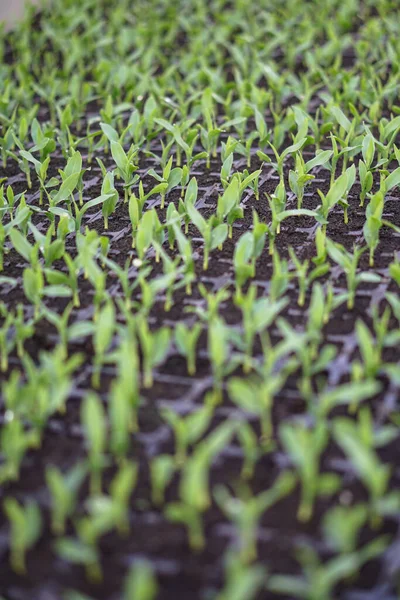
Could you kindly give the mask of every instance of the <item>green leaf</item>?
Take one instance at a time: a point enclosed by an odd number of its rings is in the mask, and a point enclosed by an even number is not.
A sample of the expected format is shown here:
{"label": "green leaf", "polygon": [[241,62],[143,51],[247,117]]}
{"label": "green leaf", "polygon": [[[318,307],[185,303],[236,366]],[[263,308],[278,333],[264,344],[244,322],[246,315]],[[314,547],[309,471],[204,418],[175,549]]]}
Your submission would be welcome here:
{"label": "green leaf", "polygon": [[100,123],[100,126],[104,134],[110,142],[119,142],[119,136],[116,130],[108,124],[104,123]]}
{"label": "green leaf", "polygon": [[313,169],[314,168],[318,166],[324,165],[327,161],[328,162],[331,157],[334,151],[330,151],[326,150],[327,151],[322,151],[320,152],[312,159],[305,164],[305,169],[307,173]]}
{"label": "green leaf", "polygon": [[393,171],[384,181],[383,185],[386,193],[390,191],[392,189],[400,184],[400,167],[399,167]]}
{"label": "green leaf", "polygon": [[99,313],[94,334],[94,341],[93,339],[96,354],[102,355],[106,351],[110,344],[113,337],[115,326],[115,310],[113,302],[109,301]]}
{"label": "green leaf", "polygon": [[80,175],[80,172],[77,172],[70,175],[63,181],[59,190],[55,196],[53,200],[55,204],[57,204],[69,198],[75,189],[78,183]]}
{"label": "green leaf", "polygon": [[228,226],[225,224],[220,224],[212,230],[211,237],[211,241],[210,248],[211,250],[223,244],[227,237],[228,233]]}
{"label": "green leaf", "polygon": [[13,245],[16,251],[29,263],[31,262],[31,259],[33,247],[31,245],[27,240],[25,236],[24,236],[16,229],[12,229],[10,232],[10,237]]}
{"label": "green leaf", "polygon": [[128,160],[127,156],[120,143],[112,140],[111,145],[111,150],[112,156],[117,166],[121,172],[121,174],[125,174],[127,169],[128,164]]}

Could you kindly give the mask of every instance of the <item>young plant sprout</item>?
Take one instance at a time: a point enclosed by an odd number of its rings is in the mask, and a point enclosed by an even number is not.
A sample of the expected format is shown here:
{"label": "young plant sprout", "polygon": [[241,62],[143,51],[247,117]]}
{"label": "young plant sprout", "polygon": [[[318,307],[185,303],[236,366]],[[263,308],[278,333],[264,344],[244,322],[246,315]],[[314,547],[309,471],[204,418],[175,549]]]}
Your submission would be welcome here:
{"label": "young plant sprout", "polygon": [[125,202],[128,202],[129,196],[131,192],[131,188],[138,179],[138,175],[134,175],[138,167],[135,163],[138,150],[133,144],[127,154],[124,150],[120,143],[116,141],[111,141],[111,153],[117,167],[118,174],[124,182],[124,196]]}
{"label": "young plant sprout", "polygon": [[214,496],[218,504],[222,510],[235,524],[239,541],[240,551],[239,556],[243,565],[251,562],[257,558],[257,531],[259,522],[262,515],[272,506],[291,492],[295,484],[295,477],[289,472],[283,472],[274,483],[271,488],[263,492],[257,496],[249,496],[249,489],[243,498],[232,496],[224,486],[217,486],[214,491]]}
{"label": "young plant sprout", "polygon": [[150,473],[152,485],[152,500],[155,505],[159,506],[164,503],[165,495],[165,490],[168,484],[171,480],[175,471],[175,466],[176,462],[175,457],[166,454],[164,455],[159,455],[153,458],[150,465]]}
{"label": "young plant sprout", "polygon": [[99,398],[91,392],[85,399],[82,405],[81,414],[81,419],[88,447],[89,465],[91,476],[91,494],[99,494],[101,491],[101,474],[104,467],[104,454],[106,447],[106,425],[104,409]]}
{"label": "young plant sprout", "polygon": [[328,432],[326,427],[322,422],[313,429],[306,428],[304,425],[295,425],[285,424],[281,426],[280,431],[282,442],[285,448],[299,472],[301,488],[301,498],[298,513],[298,518],[302,521],[306,521],[310,519],[312,515],[315,500],[318,494],[327,494],[335,492],[340,482],[338,477],[334,473],[319,474],[319,466],[321,455],[327,444],[328,440]]}
{"label": "young plant sprout", "polygon": [[137,323],[137,329],[138,337],[143,358],[143,381],[144,387],[149,388],[153,386],[153,370],[164,358],[169,350],[171,338],[171,331],[167,326],[153,332],[149,330],[147,323],[142,320]]}
{"label": "young plant sprout", "polygon": [[335,243],[328,239],[327,238],[326,243],[327,251],[331,259],[342,268],[346,276],[347,286],[348,291],[347,298],[347,306],[349,310],[353,310],[357,288],[362,282],[375,283],[380,281],[379,275],[367,272],[357,273],[358,265],[360,259],[366,248],[359,248],[355,247],[353,253],[348,252],[341,244]]}
{"label": "young plant sprout", "polygon": [[17,574],[22,575],[26,574],[26,554],[35,544],[40,536],[42,527],[42,519],[40,510],[38,506],[35,502],[30,502],[25,506],[21,506],[14,498],[8,497],[3,501],[3,507],[10,524],[10,546],[11,550],[10,559],[11,565],[13,569]]}
{"label": "young plant sprout", "polygon": [[220,223],[218,218],[215,216],[211,216],[207,221],[195,207],[188,203],[187,208],[188,214],[193,224],[197,228],[204,240],[204,251],[203,270],[207,270],[209,262],[209,255],[211,251],[218,247],[221,248],[228,235],[228,225],[224,223]]}
{"label": "young plant sprout", "polygon": [[101,367],[105,359],[105,355],[111,344],[115,329],[115,309],[112,302],[109,302],[99,311],[93,337],[93,344],[95,352],[95,356],[93,370],[92,381],[94,388],[99,388],[100,382]]}
{"label": "young plant sprout", "polygon": [[173,430],[175,438],[175,461],[177,466],[182,466],[187,458],[187,452],[188,446],[193,444],[199,440],[204,434],[208,428],[212,417],[212,409],[206,405],[204,407],[184,418],[179,416],[175,413],[167,408],[163,409],[163,417]]}
{"label": "young plant sprout", "polygon": [[172,168],[173,158],[172,155],[167,164],[163,170],[162,176],[159,176],[153,169],[149,170],[148,175],[154,177],[159,184],[163,186],[161,190],[161,203],[160,208],[163,209],[165,204],[165,200],[166,194],[176,187],[181,183],[182,175],[182,169],[179,167]]}
{"label": "young plant sprout", "polygon": [[77,496],[80,488],[86,475],[86,467],[82,464],[78,462],[65,476],[54,466],[47,467],[46,472],[46,480],[52,499],[52,530],[57,535],[64,535],[66,526],[67,519],[72,515],[75,509],[77,501]]}
{"label": "young plant sprout", "polygon": [[345,418],[336,418],[334,422],[334,434],[337,442],[353,465],[369,494],[369,516],[373,523],[377,523],[381,515],[380,505],[384,503],[384,498],[387,491],[391,470],[390,466],[381,462],[374,448],[374,439],[370,436],[365,436],[360,437],[358,429],[363,427],[363,423],[357,424]]}
{"label": "young plant sprout", "polygon": [[124,584],[124,596],[125,600],[156,600],[158,589],[157,581],[151,566],[148,562],[142,560],[135,563],[129,571]]}
{"label": "young plant sprout", "polygon": [[290,188],[297,198],[297,208],[301,210],[306,186],[316,177],[309,173],[316,167],[324,165],[329,161],[333,153],[332,151],[321,151],[312,159],[306,163],[305,162],[300,152],[295,155],[295,171],[291,170],[289,173],[289,184]]}
{"label": "young plant sprout", "polygon": [[194,324],[190,330],[184,323],[178,323],[175,332],[175,342],[180,353],[181,354],[186,357],[187,363],[188,374],[192,376],[196,373],[196,347],[202,328],[199,323]]}
{"label": "young plant sprout", "polygon": [[306,292],[314,280],[326,274],[329,270],[329,266],[327,263],[318,265],[319,266],[314,267],[310,273],[308,273],[309,262],[307,259],[303,262],[300,261],[292,247],[289,247],[289,255],[294,265],[299,286],[298,306],[304,306],[306,296]]}
{"label": "young plant sprout", "polygon": [[349,192],[354,183],[356,174],[355,168],[354,164],[345,171],[332,183],[330,189],[326,195],[321,192],[321,190],[318,190],[322,203],[317,210],[318,219],[322,224],[325,232],[326,230],[326,225],[329,214],[335,205],[340,204],[344,207],[344,220],[347,225],[348,219],[347,213],[348,211],[348,204],[346,199]]}

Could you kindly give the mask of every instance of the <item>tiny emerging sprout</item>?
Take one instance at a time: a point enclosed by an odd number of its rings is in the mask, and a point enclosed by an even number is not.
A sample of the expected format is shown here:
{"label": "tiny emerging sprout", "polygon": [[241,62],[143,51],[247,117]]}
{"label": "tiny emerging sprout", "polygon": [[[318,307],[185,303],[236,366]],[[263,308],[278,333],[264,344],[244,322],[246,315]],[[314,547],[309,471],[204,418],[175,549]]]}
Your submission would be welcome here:
{"label": "tiny emerging sprout", "polygon": [[[384,337],[381,336],[380,339],[375,340],[374,337],[367,326],[362,320],[358,319],[356,322],[355,330],[359,349],[361,356],[361,363],[357,361],[353,363],[353,374],[355,374],[358,380],[358,373],[362,373],[364,377],[373,380],[378,374],[382,365],[382,353],[384,341]],[[387,331],[388,320],[390,316],[390,312],[388,310],[384,312],[383,318],[385,322],[383,329],[384,335]]]}
{"label": "tiny emerging sprout", "polygon": [[[136,247],[139,259],[143,261],[146,253],[149,249],[153,242],[156,242],[160,248],[165,238],[164,226],[160,222],[158,215],[155,209],[153,208],[144,213],[137,225],[136,235],[136,239],[133,246]],[[157,249],[156,252],[156,262],[159,262],[160,255]]]}
{"label": "tiny emerging sprout", "polygon": [[288,287],[290,279],[290,274],[288,265],[288,261],[280,258],[279,254],[276,250],[273,254],[273,272],[270,280],[269,295],[272,301],[277,301],[286,291]]}
{"label": "tiny emerging sprout", "polygon": [[82,173],[82,155],[77,150],[68,160],[64,171],[60,171],[62,181],[58,190],[50,199],[50,205],[54,207],[66,201],[69,206],[74,200],[74,191],[77,189],[81,179]]}

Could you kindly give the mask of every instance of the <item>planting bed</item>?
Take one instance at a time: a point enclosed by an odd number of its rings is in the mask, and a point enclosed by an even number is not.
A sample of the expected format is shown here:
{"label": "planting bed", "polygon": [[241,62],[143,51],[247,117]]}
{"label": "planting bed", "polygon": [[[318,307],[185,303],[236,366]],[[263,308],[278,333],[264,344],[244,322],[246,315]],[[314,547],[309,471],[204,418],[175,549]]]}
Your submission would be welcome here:
{"label": "planting bed", "polygon": [[30,8],[14,32],[0,34],[0,265],[0,595],[7,600],[93,599],[168,600],[254,600],[291,599],[395,600],[400,592],[399,567],[400,207],[399,11],[391,0],[306,2],[201,2],[61,0],[37,14]]}

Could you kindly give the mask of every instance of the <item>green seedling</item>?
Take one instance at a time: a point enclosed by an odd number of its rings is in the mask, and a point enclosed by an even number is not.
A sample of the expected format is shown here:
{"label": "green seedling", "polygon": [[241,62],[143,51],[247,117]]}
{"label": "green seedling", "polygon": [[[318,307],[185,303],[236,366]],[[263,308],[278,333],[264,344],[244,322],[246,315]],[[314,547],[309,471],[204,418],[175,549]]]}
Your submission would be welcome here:
{"label": "green seedling", "polygon": [[334,431],[335,439],[351,462],[369,493],[369,503],[370,515],[372,522],[376,524],[379,520],[380,513],[379,504],[382,502],[387,491],[391,470],[390,466],[381,462],[373,447],[373,438],[371,441],[371,436],[360,435],[363,426],[362,422],[358,425],[349,419],[343,418],[336,418],[334,422]]}
{"label": "green seedling", "polygon": [[46,481],[51,495],[52,503],[52,530],[55,535],[64,535],[66,526],[67,519],[73,514],[76,506],[78,493],[86,475],[86,468],[83,464],[77,463],[65,476],[54,466],[50,466],[46,468]]}
{"label": "green seedling", "polygon": [[68,563],[76,564],[85,567],[88,579],[97,583],[101,581],[102,573],[99,561],[99,555],[97,550],[82,540],[70,537],[64,537],[57,540],[55,544],[55,551],[59,557]]}
{"label": "green seedling", "polygon": [[176,458],[166,454],[162,454],[154,457],[151,461],[150,466],[151,485],[152,493],[152,502],[158,507],[164,503],[165,491],[175,472]]}
{"label": "green seedling", "polygon": [[[233,223],[238,219],[243,218],[243,209],[239,206],[241,193],[240,187],[240,180],[236,177],[234,177],[224,192],[222,196],[219,197],[217,205],[217,218],[222,223],[226,218],[228,225],[228,237],[232,239]],[[195,214],[193,208],[191,213]],[[196,222],[195,224],[197,228]]]}
{"label": "green seedling", "polygon": [[42,528],[42,520],[40,510],[37,504],[32,501],[22,507],[14,498],[8,497],[3,501],[3,507],[6,515],[10,523],[10,545],[11,551],[10,558],[10,562],[13,569],[17,574],[22,575],[26,574],[26,553],[33,547],[40,537]]}
{"label": "green seedling", "polygon": [[336,491],[340,482],[337,476],[333,473],[319,474],[319,467],[321,456],[328,442],[328,431],[326,427],[323,423],[318,423],[314,429],[310,429],[301,424],[297,425],[283,424],[280,428],[280,436],[286,451],[289,455],[295,466],[298,471],[301,484],[301,498],[298,513],[298,518],[302,521],[307,521],[311,518],[316,497],[320,494],[328,494]]}
{"label": "green seedling", "polygon": [[247,232],[241,236],[236,244],[233,259],[235,272],[236,292],[236,296],[240,298],[242,288],[249,278],[255,277],[256,269],[256,262],[263,252],[268,226],[260,222],[255,211],[253,213],[253,230]]}
{"label": "green seedling", "polygon": [[220,508],[229,519],[235,524],[240,548],[239,555],[242,564],[249,564],[257,558],[257,533],[259,522],[263,514],[271,507],[289,494],[293,489],[295,485],[295,477],[289,472],[283,472],[276,480],[270,488],[256,496],[251,496],[250,490],[242,489],[242,497],[232,496],[226,487],[220,485],[215,488],[214,492],[214,496]]}
{"label": "green seedling", "polygon": [[216,600],[254,600],[265,585],[266,574],[262,565],[243,565],[238,554],[230,552],[226,559],[225,578],[224,587],[218,595]]}
{"label": "green seedling", "polygon": [[208,480],[211,461],[220,453],[232,437],[238,426],[237,422],[227,422],[221,425],[198,444],[195,451],[186,462],[183,469],[180,485],[180,502],[168,504],[166,508],[166,515],[169,520],[183,523],[187,527],[189,536],[189,544],[193,550],[198,551],[204,547],[205,543],[202,520],[202,513],[209,507],[211,500],[208,489]]}
{"label": "green seedling", "polygon": [[182,169],[179,167],[172,168],[173,158],[172,155],[167,164],[163,170],[162,176],[158,175],[153,169],[148,170],[148,174],[154,178],[163,186],[161,190],[161,203],[160,208],[163,209],[165,204],[165,200],[166,194],[179,185],[180,185],[182,177]]}
{"label": "green seedling", "polygon": [[253,367],[253,350],[257,334],[262,336],[268,327],[272,324],[279,314],[287,306],[287,300],[283,299],[276,301],[271,300],[268,298],[261,298],[257,299],[257,288],[254,286],[250,286],[246,294],[242,294],[236,301],[236,305],[241,309],[244,334],[235,340],[237,346],[244,352],[243,369],[245,373],[250,372]]}
{"label": "green seedling", "polygon": [[290,170],[289,175],[289,185],[292,192],[296,195],[297,201],[297,208],[301,210],[302,206],[303,200],[306,187],[315,177],[309,173],[314,169],[314,168],[325,165],[332,156],[333,152],[328,150],[317,153],[315,157],[309,161],[305,162],[300,152],[295,155],[295,170]]}
{"label": "green seedling", "polygon": [[81,421],[84,429],[89,458],[89,466],[91,477],[91,494],[100,494],[101,490],[101,476],[105,461],[106,437],[106,422],[104,409],[99,398],[93,393],[89,393],[84,399],[81,410]]}
{"label": "green seedling", "polygon": [[134,184],[139,178],[139,176],[134,174],[138,167],[136,163],[135,163],[138,152],[138,148],[133,145],[130,148],[127,154],[124,150],[120,143],[116,141],[111,141],[111,153],[117,168],[118,175],[121,177],[124,182],[124,196],[125,202],[128,202],[129,196],[131,192],[131,189]]}
{"label": "green seedling", "polygon": [[348,209],[347,197],[354,183],[356,174],[355,168],[354,164],[345,171],[332,183],[330,189],[326,195],[321,192],[321,190],[318,190],[322,203],[317,209],[318,219],[323,225],[324,231],[326,230],[326,223],[330,212],[337,204],[341,204],[344,209],[344,220],[347,225],[348,219],[347,213]]}
{"label": "green seedling", "polygon": [[147,324],[144,320],[140,320],[137,324],[137,330],[140,347],[142,353],[143,367],[143,381],[144,387],[149,388],[153,385],[153,370],[157,365],[163,361],[170,348],[171,336],[171,330],[167,327],[163,327],[153,332],[151,332]]}
{"label": "green seedling", "polygon": [[303,544],[298,548],[297,557],[302,566],[303,576],[285,575],[273,575],[269,578],[267,586],[270,592],[304,600],[332,600],[336,597],[335,590],[338,584],[354,577],[364,565],[378,556],[384,551],[387,545],[387,540],[386,536],[380,536],[356,552],[343,554],[333,557],[325,563],[321,563],[317,553],[308,545]]}
{"label": "green seedling", "polygon": [[298,305],[302,307],[305,303],[307,290],[312,284],[314,280],[327,274],[329,270],[329,266],[327,263],[316,266],[309,273],[309,262],[307,259],[302,262],[300,261],[292,247],[289,247],[289,254],[294,266],[297,280],[299,286]]}
{"label": "green seedling", "polygon": [[189,203],[187,206],[187,211],[191,221],[200,233],[204,241],[204,249],[203,270],[208,270],[209,255],[211,251],[218,247],[221,248],[228,235],[228,225],[224,223],[220,223],[218,219],[213,215],[207,220],[203,217],[197,209]]}
{"label": "green seedling", "polygon": [[93,333],[93,344],[95,352],[92,379],[92,385],[96,388],[100,388],[100,382],[101,368],[105,360],[105,356],[111,345],[115,329],[115,311],[114,304],[110,301],[98,312],[96,324],[96,327]]}
{"label": "green seedling", "polygon": [[175,441],[175,462],[178,467],[184,465],[187,456],[188,446],[193,445],[201,439],[207,430],[210,424],[213,412],[211,406],[205,405],[205,406],[185,417],[179,417],[175,412],[165,407],[162,412],[163,417],[173,430]]}
{"label": "green seedling", "polygon": [[360,259],[366,248],[359,248],[355,246],[353,253],[348,252],[341,244],[335,243],[328,239],[326,241],[326,247],[330,258],[343,269],[346,277],[348,293],[347,294],[347,306],[349,310],[353,310],[357,288],[362,282],[371,283],[378,283],[380,280],[380,276],[374,273],[366,272],[357,273],[357,270]]}
{"label": "green seedling", "polygon": [[178,323],[175,329],[175,342],[178,349],[179,353],[186,357],[188,374],[191,376],[195,375],[196,371],[196,346],[202,330],[201,324],[197,323],[190,328],[183,323]]}
{"label": "green seedling", "polygon": [[157,596],[158,588],[156,577],[151,566],[148,562],[141,560],[134,564],[129,571],[124,583],[124,600],[155,600]]}

